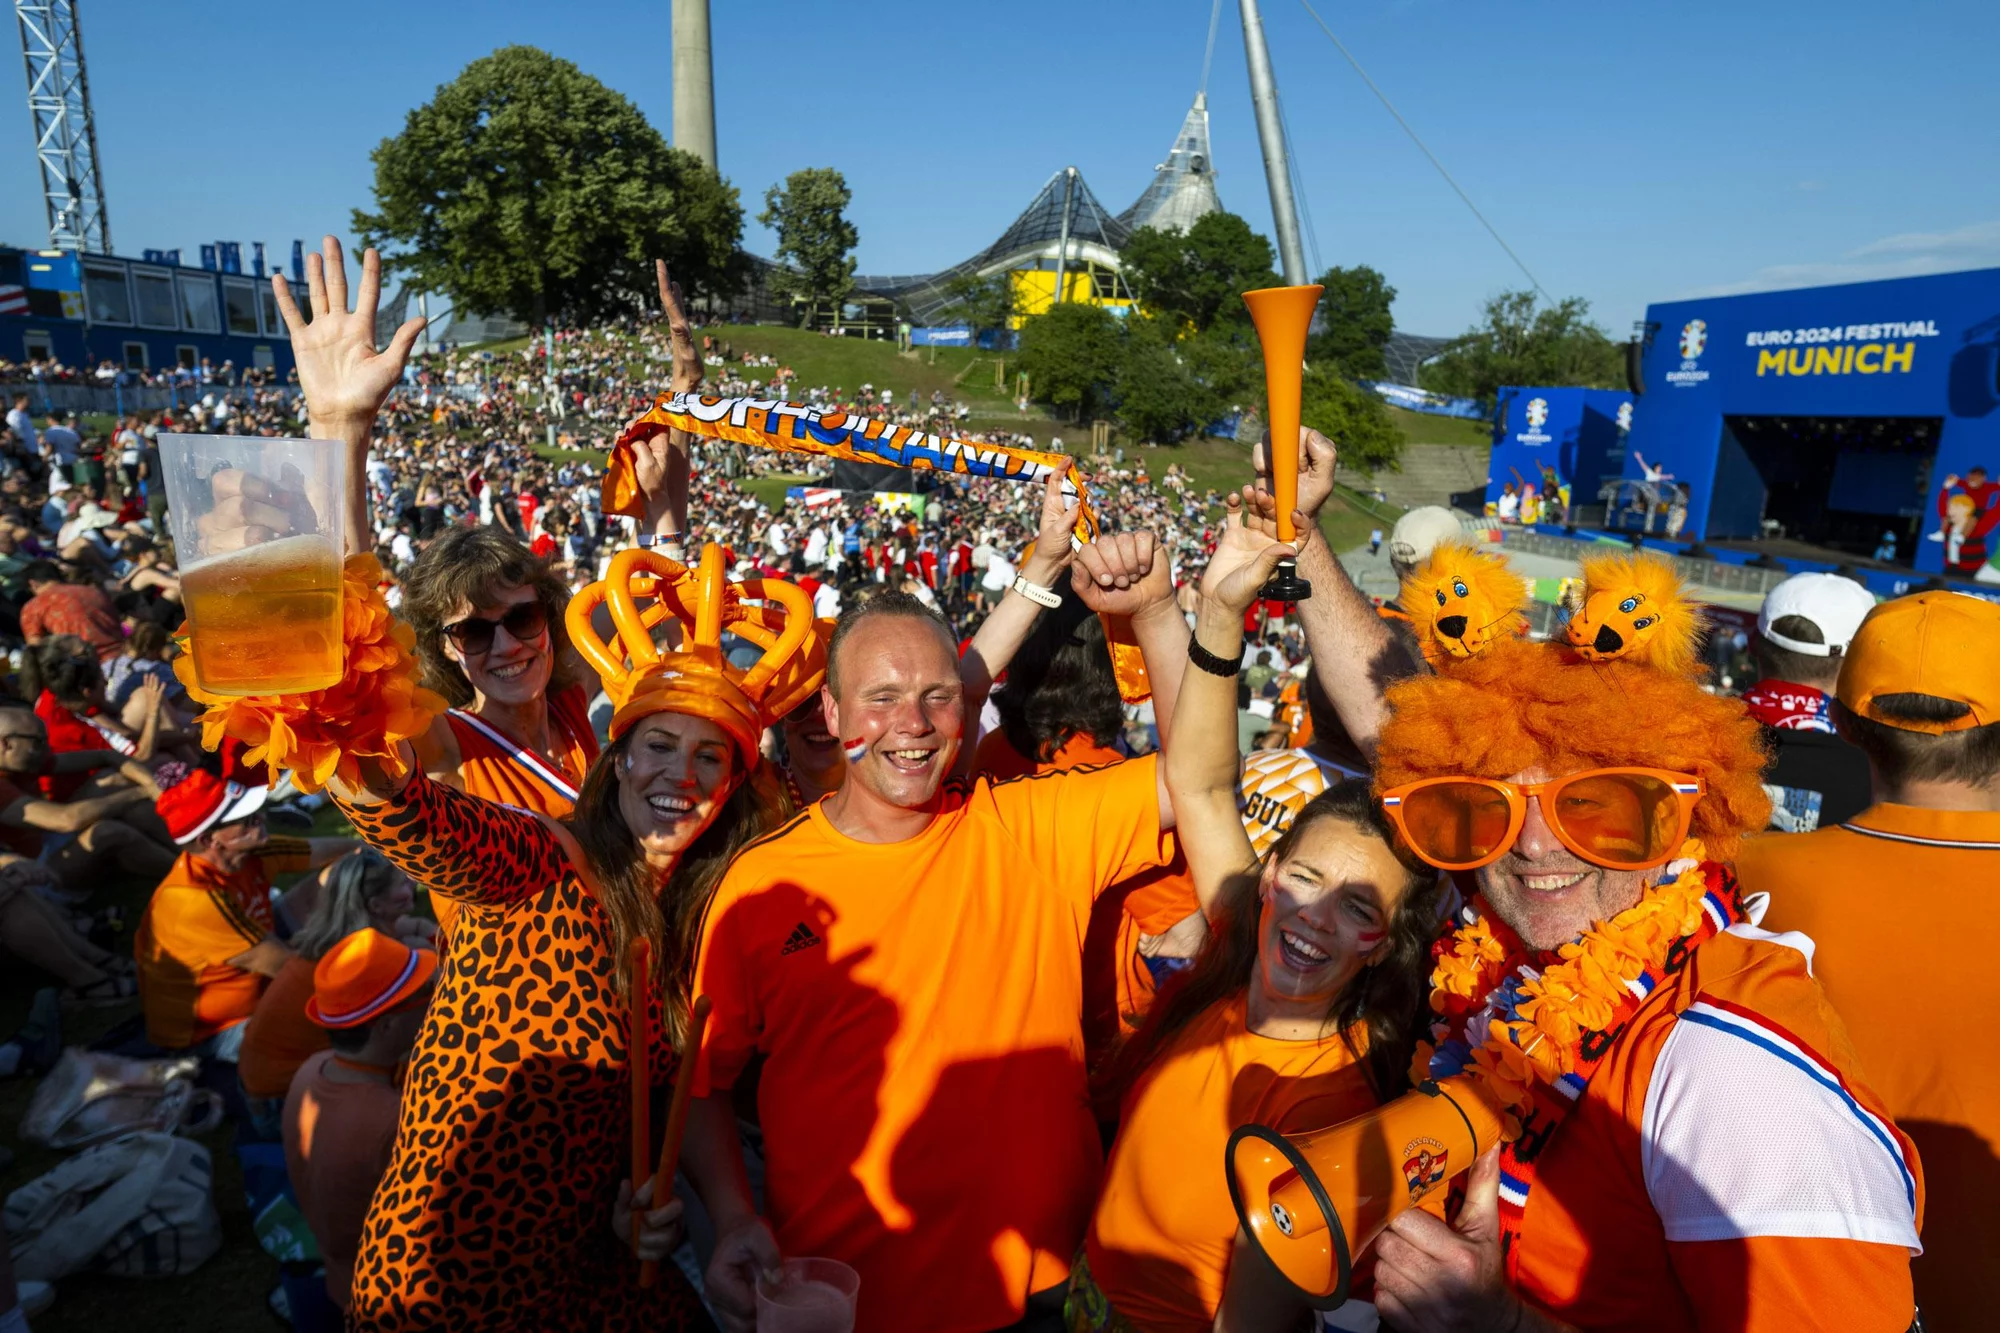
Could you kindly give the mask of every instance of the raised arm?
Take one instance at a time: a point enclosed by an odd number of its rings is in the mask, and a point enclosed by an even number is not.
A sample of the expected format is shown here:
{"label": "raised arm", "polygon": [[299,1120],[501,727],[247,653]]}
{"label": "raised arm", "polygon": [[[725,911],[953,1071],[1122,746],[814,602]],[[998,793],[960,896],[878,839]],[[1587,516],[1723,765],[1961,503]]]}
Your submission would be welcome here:
{"label": "raised arm", "polygon": [[375,349],[375,327],[381,280],[379,254],[372,248],[365,251],[354,311],[348,311],[348,284],[341,244],[331,234],[323,239],[321,253],[307,257],[310,322],[299,310],[283,272],[272,273],[273,294],[288,329],[307,410],[309,437],[342,443],[348,449],[347,487],[344,499],[348,555],[373,548],[367,496],[366,464],[374,422],[384,401],[399,380],[425,320],[413,316],[400,327],[382,352]]}
{"label": "raised arm", "polygon": [[[1205,916],[1211,913],[1225,886],[1235,877],[1254,870],[1258,860],[1238,811],[1235,794],[1239,773],[1237,733],[1237,669],[1224,674],[1192,665],[1181,682],[1175,741],[1165,758],[1164,772],[1197,895]],[[1201,600],[1190,655],[1196,650],[1239,669],[1244,645],[1243,618],[1281,557],[1295,549],[1244,523],[1244,498],[1231,495],[1221,539],[1201,582]]]}
{"label": "raised arm", "polygon": [[537,895],[565,872],[569,860],[554,834],[536,816],[503,804],[473,797],[430,780],[416,766],[390,796],[371,791],[366,800],[345,789],[333,789],[337,804],[361,838],[428,890],[465,904],[508,907]]}
{"label": "raised arm", "polygon": [[[1159,546],[1150,532],[1106,534],[1080,551],[1071,582],[1084,604],[1101,615],[1128,616],[1146,668],[1162,752],[1167,752],[1186,660],[1188,633],[1185,621],[1175,601],[1169,553]],[[1157,766],[1160,828],[1174,828],[1176,813],[1167,793],[1164,763]]]}
{"label": "raised arm", "polygon": [[[690,393],[700,388],[705,377],[705,366],[694,342],[681,288],[671,280],[664,259],[656,259],[656,274],[662,306],[668,323],[671,356],[670,389],[677,393]],[[656,535],[678,537],[686,533],[688,521],[688,494],[691,471],[690,452],[694,437],[685,431],[671,430],[664,436],[663,473],[660,486],[665,503],[652,528]]]}
{"label": "raised arm", "polygon": [[[1013,657],[1030,634],[1043,608],[1010,586],[979,627],[959,664],[967,718],[976,718],[997,677],[1005,672]],[[1049,589],[1073,559],[1072,514],[1063,504],[1062,486],[1067,460],[1047,479],[1036,541],[1018,573],[1022,580]],[[960,750],[960,771],[969,771],[974,748],[969,744]]]}
{"label": "raised arm", "polygon": [[[1382,696],[1388,686],[1416,672],[1417,664],[1391,626],[1353,582],[1328,545],[1318,523],[1318,512],[1331,496],[1337,457],[1336,447],[1318,432],[1301,428],[1297,502],[1304,522],[1299,525],[1298,572],[1313,585],[1313,596],[1297,604],[1314,672],[1353,742],[1371,760],[1386,711]],[[1244,515],[1249,525],[1268,528],[1275,522],[1276,508],[1268,483],[1268,438],[1257,449],[1258,486],[1244,493],[1255,507]]]}

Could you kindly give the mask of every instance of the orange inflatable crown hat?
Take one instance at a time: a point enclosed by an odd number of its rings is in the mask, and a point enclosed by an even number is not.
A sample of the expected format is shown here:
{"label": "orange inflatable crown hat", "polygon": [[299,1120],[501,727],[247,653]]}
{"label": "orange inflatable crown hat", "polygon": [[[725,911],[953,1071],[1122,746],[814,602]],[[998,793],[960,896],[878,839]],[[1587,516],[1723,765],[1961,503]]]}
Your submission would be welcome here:
{"label": "orange inflatable crown hat", "polygon": [[[816,629],[810,595],[783,580],[755,578],[732,583],[727,577],[720,547],[704,544],[698,564],[692,568],[647,548],[626,549],[614,556],[606,578],[577,592],[564,616],[571,641],[600,674],[615,710],[609,733],[614,741],[639,720],[658,712],[674,712],[713,720],[736,741],[747,764],[755,764],[762,732],[818,690],[825,674],[826,636]],[[763,650],[756,663],[740,671],[723,656],[720,639],[726,630]],[[655,641],[654,632],[669,619],[679,624],[679,648],[663,650]],[[608,609],[615,633],[609,641],[599,635],[591,620],[599,604]]]}

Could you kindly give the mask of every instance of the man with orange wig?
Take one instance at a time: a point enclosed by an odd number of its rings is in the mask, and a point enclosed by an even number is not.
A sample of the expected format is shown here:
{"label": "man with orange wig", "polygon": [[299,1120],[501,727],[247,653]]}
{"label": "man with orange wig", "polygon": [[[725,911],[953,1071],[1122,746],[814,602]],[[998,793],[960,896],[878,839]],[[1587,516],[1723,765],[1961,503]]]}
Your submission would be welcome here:
{"label": "man with orange wig", "polygon": [[1858,1077],[1845,1031],[1812,978],[1810,940],[1760,930],[1764,898],[1742,895],[1725,861],[1767,819],[1757,727],[1738,702],[1705,693],[1694,674],[1699,618],[1666,562],[1647,557],[1589,560],[1564,633],[1546,645],[1514,636],[1524,585],[1499,559],[1451,543],[1410,576],[1402,593],[1434,672],[1391,687],[1376,755],[1377,795],[1415,853],[1477,891],[1435,954],[1432,1042],[1420,1044],[1413,1078],[1473,1074],[1509,1109],[1519,1133],[1477,1162],[1454,1224],[1417,1209],[1401,1214],[1376,1243],[1376,1302],[1396,1329],[1533,1331],[1568,1328],[1904,1331],[1915,1319],[1909,1257],[1917,1251],[1924,1185],[1914,1149]]}

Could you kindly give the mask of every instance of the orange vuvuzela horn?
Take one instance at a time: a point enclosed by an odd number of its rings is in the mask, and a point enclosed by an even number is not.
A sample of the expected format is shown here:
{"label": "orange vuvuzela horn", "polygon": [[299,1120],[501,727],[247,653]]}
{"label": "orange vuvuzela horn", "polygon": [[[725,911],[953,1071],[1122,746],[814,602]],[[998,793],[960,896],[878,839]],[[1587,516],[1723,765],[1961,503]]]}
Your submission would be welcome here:
{"label": "orange vuvuzela horn", "polygon": [[[1306,339],[1323,286],[1313,285],[1252,290],[1243,294],[1261,343],[1266,374],[1271,475],[1280,540],[1296,541],[1292,515],[1297,506],[1297,447],[1300,425],[1303,361]],[[1297,576],[1295,560],[1280,561],[1272,578],[1261,591],[1265,599],[1295,602],[1311,596],[1311,584]]]}
{"label": "orange vuvuzela horn", "polygon": [[1237,1129],[1229,1142],[1225,1164],[1232,1196],[1245,1231],[1274,1266],[1316,1309],[1331,1310],[1346,1302],[1353,1261],[1396,1215],[1420,1202],[1466,1169],[1502,1136],[1502,1110],[1487,1091],[1467,1075],[1426,1083],[1391,1103],[1327,1129],[1288,1136],[1254,1123]]}

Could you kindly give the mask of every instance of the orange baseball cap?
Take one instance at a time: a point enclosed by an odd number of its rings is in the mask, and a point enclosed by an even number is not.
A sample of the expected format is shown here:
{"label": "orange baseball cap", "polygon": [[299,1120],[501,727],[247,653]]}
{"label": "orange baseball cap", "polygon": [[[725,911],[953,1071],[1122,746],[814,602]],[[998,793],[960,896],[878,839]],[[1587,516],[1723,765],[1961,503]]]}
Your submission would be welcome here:
{"label": "orange baseball cap", "polygon": [[308,1018],[325,1028],[349,1028],[366,1024],[396,1009],[428,985],[439,966],[435,952],[414,949],[375,929],[365,928],[341,939],[317,963],[314,974],[314,995],[305,1005]]}
{"label": "orange baseball cap", "polygon": [[[1930,734],[1944,734],[2000,721],[2000,605],[1968,593],[1932,591],[1881,603],[1866,617],[1850,644],[1839,675],[1836,696],[1853,713],[1890,727]],[[1950,722],[1920,722],[1881,714],[1873,705],[1877,696],[1918,692],[1967,705],[1969,713]]]}

